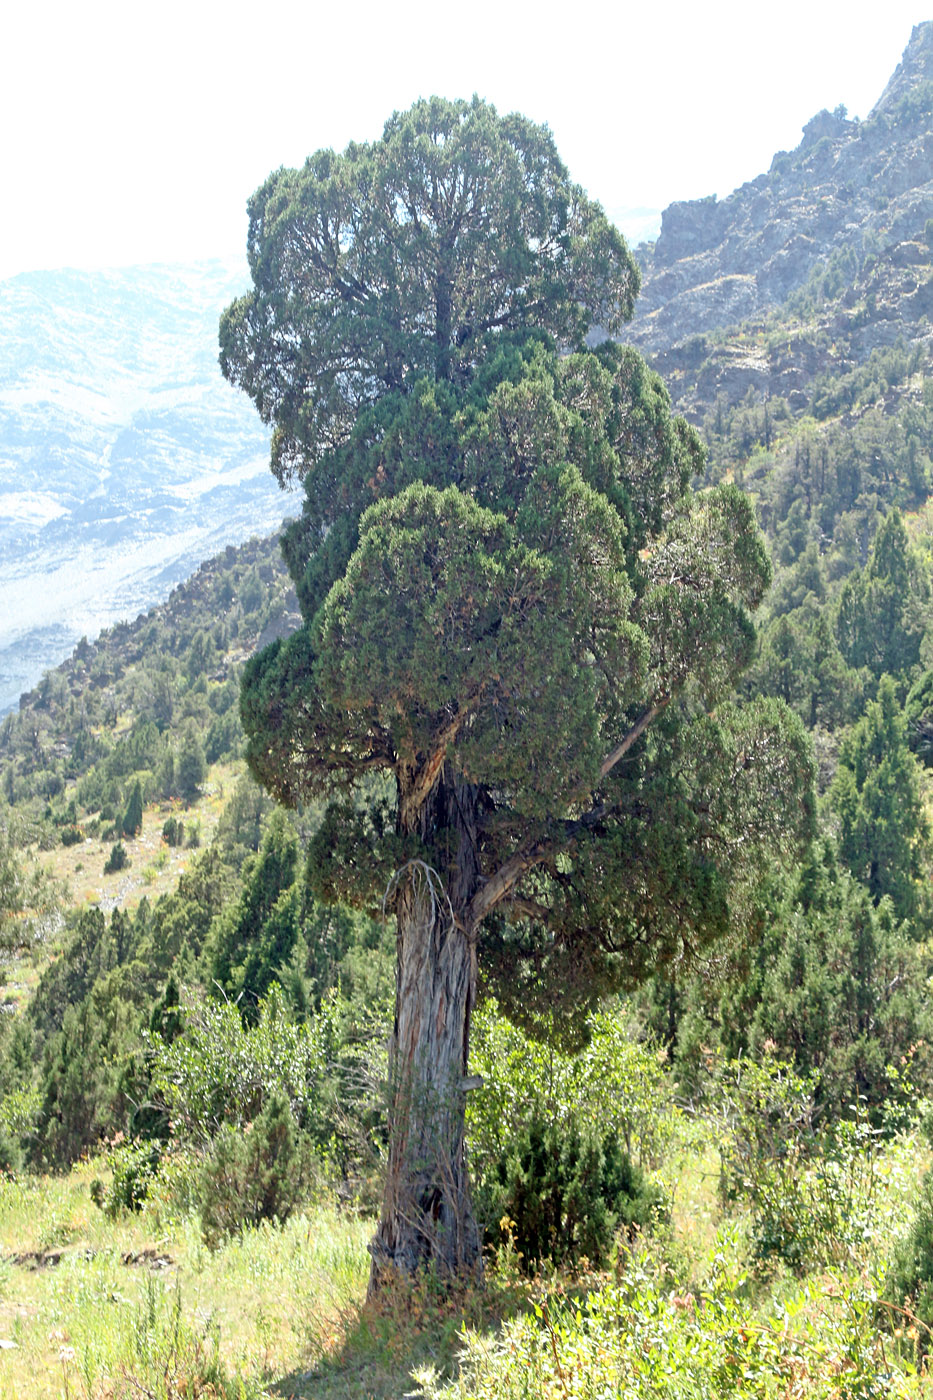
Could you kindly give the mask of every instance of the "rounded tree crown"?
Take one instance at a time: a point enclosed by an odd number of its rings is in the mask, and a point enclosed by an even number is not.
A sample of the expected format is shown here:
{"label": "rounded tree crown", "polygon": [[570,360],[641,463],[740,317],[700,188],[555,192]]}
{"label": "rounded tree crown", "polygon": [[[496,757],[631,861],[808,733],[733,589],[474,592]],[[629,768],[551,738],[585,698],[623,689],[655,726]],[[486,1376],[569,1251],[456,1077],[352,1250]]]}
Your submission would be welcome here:
{"label": "rounded tree crown", "polygon": [[324,452],[346,440],[361,409],[393,391],[407,390],[423,377],[463,382],[502,339],[534,331],[551,336],[561,347],[578,348],[594,323],[614,334],[632,315],[640,275],[622,236],[608,222],[601,208],[570,182],[548,129],[514,113],[503,117],[482,100],[450,102],[434,97],[390,118],[379,142],[350,145],[342,156],[325,149],[310,156],[301,170],[281,169],[270,176],[249,201],[248,251],[254,289],[227,307],[221,322],[221,368],[228,379],[251,394],[264,420],[275,425],[272,468],[280,481],[303,476]]}

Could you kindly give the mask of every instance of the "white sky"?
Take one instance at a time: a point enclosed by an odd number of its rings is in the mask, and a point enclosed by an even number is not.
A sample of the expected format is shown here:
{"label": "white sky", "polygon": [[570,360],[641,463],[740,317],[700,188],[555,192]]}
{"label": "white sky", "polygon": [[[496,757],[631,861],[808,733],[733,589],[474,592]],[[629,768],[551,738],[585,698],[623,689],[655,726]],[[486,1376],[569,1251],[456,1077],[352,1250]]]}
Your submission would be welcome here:
{"label": "white sky", "polygon": [[638,231],[631,209],[659,210],[673,200],[728,192],[767,168],[774,152],[798,144],[801,126],[821,108],[845,103],[851,115],[866,116],[899,60],[914,24],[929,16],[903,0],[870,7],[871,22],[859,23],[850,0],[788,0],[779,6],[709,0],[687,3],[535,6],[485,0],[402,0],[395,4],[365,0],[250,0],[164,0],[146,5],[123,0],[12,0],[0,23],[0,279],[35,268],[101,266],[238,255],[245,247],[245,200],[272,168],[300,164],[310,150],[378,137],[386,116],[423,95],[480,96],[550,125],[569,171],[624,227]]}

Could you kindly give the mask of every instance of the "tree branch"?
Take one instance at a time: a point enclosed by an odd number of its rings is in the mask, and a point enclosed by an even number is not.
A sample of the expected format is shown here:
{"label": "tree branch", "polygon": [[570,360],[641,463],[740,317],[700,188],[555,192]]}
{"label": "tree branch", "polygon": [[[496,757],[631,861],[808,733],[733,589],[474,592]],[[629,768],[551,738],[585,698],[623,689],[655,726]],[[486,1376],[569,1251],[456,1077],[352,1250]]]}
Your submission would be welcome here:
{"label": "tree branch", "polygon": [[603,762],[600,769],[600,777],[604,777],[621,759],[637,740],[650,724],[666,707],[672,697],[668,695],[663,697],[642,715],[616,748],[606,758]]}
{"label": "tree branch", "polygon": [[[603,805],[592,809],[577,819],[563,824],[564,840],[556,840],[552,837],[538,841],[521,849],[506,861],[479,889],[468,907],[466,922],[468,928],[473,931],[491,911],[504,900],[512,900],[516,907],[528,903],[514,899],[512,892],[527,871],[555,853],[568,847],[577,835],[604,820],[611,810]],[[599,776],[605,776],[633,745],[650,724],[668,705],[672,696],[664,696],[642,715],[618,746],[604,761]]]}
{"label": "tree branch", "polygon": [[467,911],[466,925],[469,931],[474,931],[494,907],[508,897],[526,871],[559,849],[552,840],[543,840],[527,846],[508,859],[480,888],[474,896]]}
{"label": "tree branch", "polygon": [[421,809],[435,784],[446,757],[448,747],[454,740],[471,712],[470,707],[460,710],[439,733],[433,752],[427,761],[422,764],[412,785],[401,796],[400,817],[403,830],[412,831]]}

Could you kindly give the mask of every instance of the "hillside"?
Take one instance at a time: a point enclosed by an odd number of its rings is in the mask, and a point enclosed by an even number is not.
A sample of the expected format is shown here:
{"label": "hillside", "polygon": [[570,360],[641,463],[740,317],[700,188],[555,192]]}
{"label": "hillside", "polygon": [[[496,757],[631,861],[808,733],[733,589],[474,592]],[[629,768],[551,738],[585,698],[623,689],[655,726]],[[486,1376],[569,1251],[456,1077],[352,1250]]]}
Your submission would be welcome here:
{"label": "hillside", "polygon": [[[443,808],[417,833],[404,831],[403,790],[355,722],[370,725],[366,684],[427,611],[420,576],[442,553],[423,532],[378,546],[315,516],[315,487],[282,555],[274,538],[227,545],[153,609],[80,642],[0,726],[0,1396],[164,1397],[562,1400],[890,1396],[918,1400],[930,1393],[933,1317],[933,393],[929,316],[933,123],[933,25],[923,25],[867,122],[820,113],[797,150],[724,202],[674,206],[656,247],[643,250],[647,302],[631,328],[701,433],[670,497],[646,469],[669,408],[659,382],[625,349],[549,364],[546,394],[524,379],[497,385],[498,419],[476,398],[464,458],[445,395],[424,394],[382,439],[378,414],[363,420],[361,457],[324,457],[319,474],[369,502],[394,475],[413,486],[402,519],[443,460],[461,472],[445,500],[534,473],[545,489],[513,525],[520,546],[584,521],[560,585],[607,602],[590,620],[584,661],[624,687],[625,654],[608,633],[628,612],[663,640],[670,612],[694,648],[709,613],[742,622],[742,656],[719,689],[688,652],[685,688],[640,713],[617,753],[627,766],[618,826],[592,856],[593,884],[571,902],[586,829],[608,824],[612,787],[589,813],[576,801],[536,885],[513,900],[524,926],[491,921],[471,943],[479,978],[442,1118],[465,1100],[470,1185],[485,1252],[482,1286],[433,1268],[388,1277],[367,1297],[373,1231],[404,1095],[393,1072],[407,932],[390,899],[408,877],[444,947],[459,935],[442,846],[463,857],[475,837]],[[176,538],[187,490],[201,529],[230,529],[220,469],[197,496],[197,377],[174,384],[171,348],[138,341],[125,385],[147,376],[181,456],[143,483],[160,437],[156,409],[84,406],[79,437],[40,465],[45,408],[20,412],[23,492],[9,502],[9,538],[40,545],[56,525],[127,553],[130,539]],[[465,721],[494,710],[496,754],[518,739],[523,766],[561,773],[561,750],[585,739],[586,691],[551,687],[545,631],[567,623],[566,592],[522,612],[524,555],[506,554],[474,634],[464,593],[486,587],[451,529],[451,575],[424,574],[455,606],[408,670],[391,718],[461,665],[473,677],[488,646],[497,674],[519,656],[531,675],[493,702],[477,683]],[[632,572],[602,596],[598,571],[623,550],[582,471],[564,505],[540,464],[565,419],[584,466],[619,490]],[[576,366],[581,400],[604,390],[625,452],[550,397],[557,375]],[[755,588],[746,612],[706,581],[730,554],[729,521],[742,521]],[[729,729],[730,717],[756,705],[797,738],[802,781],[787,798],[778,730]],[[275,761],[332,765],[335,778],[268,796],[243,762],[246,737],[251,768],[276,792]],[[765,838],[721,815],[756,768],[769,821]],[[439,1150],[433,1126],[421,1139],[413,1211],[438,1210],[451,1178],[428,1190]],[[473,817],[485,850],[508,824],[493,800],[514,781],[503,767]],[[741,883],[720,881],[721,849],[756,846]],[[356,561],[318,609],[322,575],[344,548]],[[89,506],[67,490],[73,470],[104,472]],[[454,985],[442,981],[414,1018],[441,1022]],[[710,512],[693,542],[683,522],[714,502],[731,503],[724,529]],[[141,492],[122,518],[114,455]],[[537,808],[518,860],[557,825]],[[454,799],[467,807],[479,753],[468,751]],[[327,690],[331,637],[335,662],[354,664],[343,690]],[[691,900],[715,923],[715,937],[693,937]],[[540,747],[522,723],[537,708],[547,723]],[[602,931],[603,945],[575,942],[577,920]],[[460,762],[445,730],[437,765]],[[214,326],[186,322],[189,349]],[[691,864],[677,849],[700,821]],[[624,365],[611,395],[600,366]],[[605,981],[603,951],[626,975]],[[684,610],[662,590],[683,583]],[[487,511],[482,542],[503,526]]]}
{"label": "hillside", "polygon": [[214,262],[178,268],[163,266],[95,272],[66,271],[25,274],[0,284],[0,681],[1,715],[83,636],[156,603],[215,550],[276,527],[289,506],[268,473],[268,436],[246,400],[223,381],[217,365],[217,320],[242,280],[242,270]]}
{"label": "hillside", "polygon": [[813,379],[826,372],[845,373],[898,342],[929,352],[933,306],[930,221],[933,217],[933,21],[916,26],[899,66],[866,121],[849,120],[843,110],[820,112],[808,122],[796,150],[776,153],[768,170],[724,198],[675,203],[664,211],[659,239],[638,249],[644,283],[628,339],[644,352],[668,381],[678,407],[698,423],[717,399],[734,406],[750,392],[756,399],[783,398],[796,413],[806,408]]}

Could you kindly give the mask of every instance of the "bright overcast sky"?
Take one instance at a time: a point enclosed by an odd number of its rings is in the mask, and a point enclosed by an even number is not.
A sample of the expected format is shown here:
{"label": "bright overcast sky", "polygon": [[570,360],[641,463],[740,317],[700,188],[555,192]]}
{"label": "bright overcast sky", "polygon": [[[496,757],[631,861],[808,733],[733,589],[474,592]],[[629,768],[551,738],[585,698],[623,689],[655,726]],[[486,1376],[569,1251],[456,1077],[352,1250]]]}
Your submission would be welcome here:
{"label": "bright overcast sky", "polygon": [[640,230],[635,210],[659,210],[673,200],[727,193],[767,168],[775,151],[797,145],[802,124],[822,108],[845,104],[851,115],[866,116],[898,62],[914,24],[928,17],[903,0],[885,0],[860,24],[851,3],[791,0],[779,6],[673,0],[656,6],[615,1],[599,20],[597,7],[466,0],[462,3],[269,0],[140,4],[94,0],[7,5],[0,29],[0,190],[0,279],[35,268],[100,266],[238,255],[246,243],[245,199],[273,167],[299,164],[312,149],[377,138],[387,115],[424,95],[479,96],[550,125],[570,173],[632,234]]}

